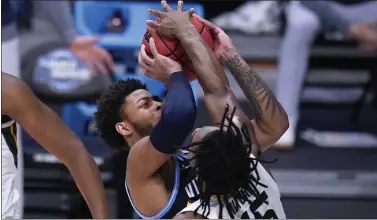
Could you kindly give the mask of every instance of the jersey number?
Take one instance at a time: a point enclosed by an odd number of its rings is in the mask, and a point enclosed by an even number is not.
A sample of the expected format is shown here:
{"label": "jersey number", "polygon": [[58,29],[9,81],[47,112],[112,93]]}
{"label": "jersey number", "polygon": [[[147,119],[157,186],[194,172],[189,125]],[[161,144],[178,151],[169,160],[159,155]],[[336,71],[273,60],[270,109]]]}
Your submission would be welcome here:
{"label": "jersey number", "polygon": [[248,214],[252,214],[253,215],[255,219],[278,219],[278,218],[274,210],[273,209],[269,209],[263,214],[265,215],[260,214],[260,212],[256,210],[262,205],[264,201],[266,201],[268,197],[266,193],[264,191],[261,195],[261,197],[254,200],[250,205],[250,209],[243,213],[241,217],[241,219],[251,219],[250,215]]}

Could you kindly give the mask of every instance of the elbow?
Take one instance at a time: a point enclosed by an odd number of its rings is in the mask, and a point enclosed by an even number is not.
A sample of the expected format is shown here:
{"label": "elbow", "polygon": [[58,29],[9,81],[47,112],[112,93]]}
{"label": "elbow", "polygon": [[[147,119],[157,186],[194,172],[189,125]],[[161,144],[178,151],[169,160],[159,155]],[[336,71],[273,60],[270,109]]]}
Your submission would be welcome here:
{"label": "elbow", "polygon": [[283,119],[279,127],[279,138],[287,131],[290,125],[289,122],[288,118],[286,117],[287,118]]}
{"label": "elbow", "polygon": [[283,135],[288,129],[290,125],[289,126],[289,122],[287,114],[283,114],[278,121],[276,119],[272,126],[269,126],[267,131],[266,129],[265,132],[267,133],[265,133],[269,138],[271,143],[276,143]]}
{"label": "elbow", "polygon": [[290,125],[289,126],[289,121],[287,116],[285,114],[285,117],[283,116],[280,121],[279,123],[275,124],[276,125],[274,133],[274,138],[275,142],[279,140],[288,129]]}

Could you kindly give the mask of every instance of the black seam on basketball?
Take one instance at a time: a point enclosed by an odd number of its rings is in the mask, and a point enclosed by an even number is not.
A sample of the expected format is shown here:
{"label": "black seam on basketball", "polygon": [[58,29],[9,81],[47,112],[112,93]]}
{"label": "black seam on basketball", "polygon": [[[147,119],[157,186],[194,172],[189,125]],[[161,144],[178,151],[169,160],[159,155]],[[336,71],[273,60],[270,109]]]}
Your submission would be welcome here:
{"label": "black seam on basketball", "polygon": [[171,55],[175,54],[176,49],[177,50],[179,43],[176,44],[174,49],[172,50],[166,43],[163,39],[161,35],[158,33],[157,34],[161,41],[170,52],[169,54],[163,56],[169,57]]}
{"label": "black seam on basketball", "polygon": [[[160,38],[162,42],[171,53],[170,55],[172,55],[177,59],[176,61],[180,62],[183,67],[186,66],[182,60],[175,54],[175,51],[172,51],[168,46],[163,40],[161,37],[161,35],[157,33],[158,37]],[[175,44],[178,45],[175,47],[179,47],[177,46],[180,45],[180,43]],[[189,67],[188,69],[190,70]]]}

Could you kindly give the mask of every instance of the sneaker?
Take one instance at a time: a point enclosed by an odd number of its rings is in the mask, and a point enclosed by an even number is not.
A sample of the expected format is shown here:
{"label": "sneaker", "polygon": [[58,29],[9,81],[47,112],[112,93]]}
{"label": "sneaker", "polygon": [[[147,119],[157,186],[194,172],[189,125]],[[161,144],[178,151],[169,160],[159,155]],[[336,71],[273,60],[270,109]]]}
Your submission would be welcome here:
{"label": "sneaker", "polygon": [[279,3],[275,1],[248,1],[232,12],[226,12],[217,17],[212,20],[212,22],[221,28],[225,30],[239,31],[247,34],[276,33],[279,31],[281,24],[280,16],[281,10]]}

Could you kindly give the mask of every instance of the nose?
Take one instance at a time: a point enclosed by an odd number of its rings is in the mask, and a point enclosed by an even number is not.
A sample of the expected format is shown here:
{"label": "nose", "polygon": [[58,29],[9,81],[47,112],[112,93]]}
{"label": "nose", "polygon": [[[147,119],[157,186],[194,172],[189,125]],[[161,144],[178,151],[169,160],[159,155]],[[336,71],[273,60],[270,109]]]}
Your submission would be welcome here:
{"label": "nose", "polygon": [[155,109],[156,111],[160,111],[162,107],[162,103],[160,102],[154,102],[155,104]]}

